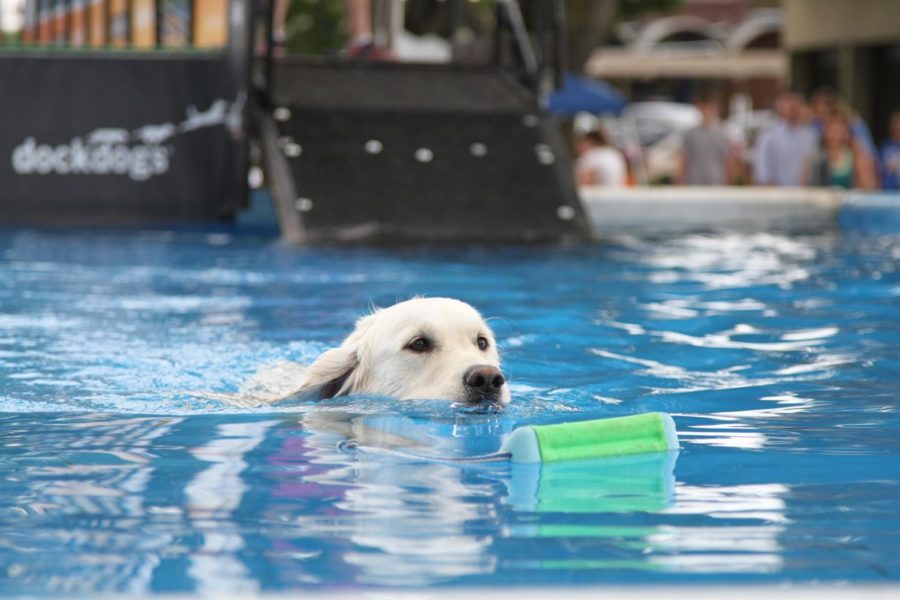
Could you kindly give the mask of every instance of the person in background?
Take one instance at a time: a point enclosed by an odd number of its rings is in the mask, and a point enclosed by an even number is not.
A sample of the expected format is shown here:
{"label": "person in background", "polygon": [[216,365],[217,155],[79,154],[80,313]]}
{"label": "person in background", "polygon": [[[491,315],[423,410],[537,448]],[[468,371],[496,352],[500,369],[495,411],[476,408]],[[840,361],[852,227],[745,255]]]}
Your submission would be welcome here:
{"label": "person in background", "polygon": [[[344,50],[346,56],[354,58],[366,58],[378,60],[395,60],[393,53],[378,46],[372,32],[372,4],[374,0],[344,0],[344,15],[349,40]],[[276,56],[283,56],[285,52],[286,32],[286,22],[292,0],[270,0],[273,4],[273,22],[272,39],[273,51]],[[383,0],[386,6],[399,0]]]}
{"label": "person in background", "polygon": [[626,186],[627,174],[627,167],[622,153],[611,145],[607,134],[601,130],[592,130],[578,140],[576,148],[577,157],[576,166],[576,180],[579,185],[612,186]]}
{"label": "person in background", "polygon": [[864,147],[864,143],[852,134],[852,124],[853,113],[849,108],[838,106],[823,121],[820,147],[813,160],[808,181],[811,185],[847,189],[874,189],[877,185],[877,180],[874,163],[870,154]]}
{"label": "person in background", "polygon": [[718,102],[712,94],[701,94],[694,101],[701,115],[701,123],[684,134],[681,151],[678,183],[685,185],[728,185],[733,182],[733,161],[732,144],[720,122]]}
{"label": "person in background", "polygon": [[802,185],[811,158],[817,148],[817,137],[815,131],[805,119],[805,104],[801,95],[791,90],[781,93],[776,101],[776,109],[780,118],[778,123],[760,134],[754,150],[753,178],[756,185],[795,186]]}
{"label": "person in background", "polygon": [[[824,124],[838,110],[846,112],[847,108],[843,104],[839,96],[832,89],[823,87],[816,90],[810,95],[810,105],[813,115],[812,125],[816,131],[817,135],[822,136]],[[850,110],[850,127],[853,138],[859,142],[862,150],[866,151],[872,159],[877,160],[878,154],[877,149],[870,131],[864,120],[857,114]]]}
{"label": "person in background", "polygon": [[889,128],[889,139],[882,145],[880,155],[881,160],[882,186],[885,190],[890,190],[895,191],[900,190],[900,110],[895,110],[890,117]]}
{"label": "person in background", "polygon": [[[382,47],[384,41],[379,42],[373,32],[373,3],[377,0],[344,0],[345,16],[349,36],[349,40],[344,50],[345,55],[352,58],[360,58],[376,60],[396,60],[395,54],[389,49]],[[387,10],[389,6],[399,0],[381,0],[382,9]]]}
{"label": "person in background", "polygon": [[285,51],[286,33],[286,24],[287,14],[290,7],[291,0],[269,0],[274,1],[274,5],[272,37],[273,53],[277,56],[283,56]]}

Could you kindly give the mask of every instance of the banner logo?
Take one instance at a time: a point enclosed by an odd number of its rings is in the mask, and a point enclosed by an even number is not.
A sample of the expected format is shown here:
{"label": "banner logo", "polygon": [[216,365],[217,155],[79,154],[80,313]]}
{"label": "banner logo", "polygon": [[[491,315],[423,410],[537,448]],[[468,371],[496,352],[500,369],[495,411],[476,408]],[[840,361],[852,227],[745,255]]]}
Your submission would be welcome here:
{"label": "banner logo", "polygon": [[193,106],[188,107],[185,120],[178,124],[168,123],[146,125],[133,131],[120,128],[101,128],[81,137],[75,137],[68,144],[52,145],[38,143],[34,137],[28,137],[13,150],[11,160],[15,172],[21,175],[37,174],[78,175],[124,175],[135,181],[144,181],[154,176],[166,173],[170,166],[174,148],[165,143],[176,136],[197,129],[224,124],[234,116],[229,114],[228,102],[217,98],[206,111],[199,111]]}
{"label": "banner logo", "polygon": [[[61,175],[76,174],[111,174],[126,175],[134,181],[144,181],[155,175],[163,174],[169,169],[171,149],[160,145],[149,146],[145,145],[130,146],[124,143],[97,142],[92,133],[87,139],[75,138],[68,144],[53,146],[38,143],[31,136],[14,149],[12,161],[14,170],[19,174],[48,174],[53,173]],[[108,131],[116,131],[128,134],[127,130],[98,130],[93,133]]]}

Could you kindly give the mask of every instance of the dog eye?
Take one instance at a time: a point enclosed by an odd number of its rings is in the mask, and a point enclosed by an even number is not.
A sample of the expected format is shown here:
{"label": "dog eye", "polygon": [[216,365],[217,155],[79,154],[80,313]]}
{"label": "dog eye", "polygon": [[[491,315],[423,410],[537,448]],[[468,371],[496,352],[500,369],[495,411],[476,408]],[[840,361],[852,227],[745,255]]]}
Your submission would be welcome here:
{"label": "dog eye", "polygon": [[477,344],[480,350],[485,350],[489,347],[489,343],[486,337],[480,335],[477,339]]}
{"label": "dog eye", "polygon": [[432,346],[431,342],[425,338],[420,337],[414,339],[407,345],[407,349],[417,353],[422,353],[427,352],[431,350]]}

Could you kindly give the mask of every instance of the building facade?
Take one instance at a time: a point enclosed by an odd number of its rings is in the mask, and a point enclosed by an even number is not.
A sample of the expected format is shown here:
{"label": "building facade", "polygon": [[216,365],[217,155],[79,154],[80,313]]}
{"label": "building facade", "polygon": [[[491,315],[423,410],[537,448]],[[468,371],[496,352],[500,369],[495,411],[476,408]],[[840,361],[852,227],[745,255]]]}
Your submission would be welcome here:
{"label": "building facade", "polygon": [[836,90],[869,124],[877,142],[883,141],[887,133],[887,121],[891,112],[900,108],[900,4],[895,0],[783,0],[784,28],[784,46],[790,57],[791,86],[807,93],[823,86]]}

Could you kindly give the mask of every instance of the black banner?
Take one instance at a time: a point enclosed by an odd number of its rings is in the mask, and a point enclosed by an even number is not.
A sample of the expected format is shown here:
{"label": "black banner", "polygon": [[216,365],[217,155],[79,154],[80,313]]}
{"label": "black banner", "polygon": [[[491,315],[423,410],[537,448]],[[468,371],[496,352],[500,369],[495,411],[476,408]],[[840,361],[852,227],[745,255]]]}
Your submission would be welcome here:
{"label": "black banner", "polygon": [[199,220],[226,217],[243,205],[245,194],[245,147],[229,135],[229,127],[240,128],[242,103],[229,88],[227,65],[223,57],[182,55],[154,56],[97,56],[11,52],[0,56],[0,223],[139,223],[153,221]]}

